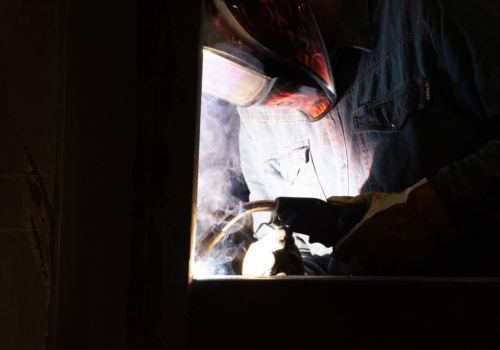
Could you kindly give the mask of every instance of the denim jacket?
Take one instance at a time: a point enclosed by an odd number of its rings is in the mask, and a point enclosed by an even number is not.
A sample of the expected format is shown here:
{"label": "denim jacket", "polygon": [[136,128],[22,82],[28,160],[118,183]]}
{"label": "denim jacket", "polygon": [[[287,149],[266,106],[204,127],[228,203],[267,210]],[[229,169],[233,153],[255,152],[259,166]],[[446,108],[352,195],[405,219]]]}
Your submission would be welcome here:
{"label": "denim jacket", "polygon": [[500,6],[497,1],[481,0],[454,1],[450,0],[350,0],[343,2],[342,16],[335,47],[330,56],[338,98],[333,110],[319,122],[309,123],[295,111],[258,107],[240,108],[240,156],[244,176],[250,190],[251,200],[289,196],[325,198],[341,195],[356,195],[366,191],[398,192],[427,177],[447,208],[460,236],[458,241],[469,249],[480,236],[495,233],[494,224],[500,211]]}

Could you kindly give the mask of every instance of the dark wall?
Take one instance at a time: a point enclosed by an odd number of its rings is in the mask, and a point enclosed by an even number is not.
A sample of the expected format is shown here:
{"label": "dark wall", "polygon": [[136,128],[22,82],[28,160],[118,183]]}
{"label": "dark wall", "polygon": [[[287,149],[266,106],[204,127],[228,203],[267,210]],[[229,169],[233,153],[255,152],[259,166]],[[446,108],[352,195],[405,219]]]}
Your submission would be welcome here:
{"label": "dark wall", "polygon": [[26,0],[0,1],[0,316],[0,349],[41,349],[45,345],[49,326],[49,304],[54,292],[53,277],[53,251],[56,235],[56,188],[59,180],[57,163],[58,155],[59,33],[60,10],[57,1]]}
{"label": "dark wall", "polygon": [[187,294],[197,96],[199,14],[201,6],[199,2],[157,1],[8,1],[0,3],[0,252],[0,349],[21,349],[182,348],[185,341],[185,302]]}

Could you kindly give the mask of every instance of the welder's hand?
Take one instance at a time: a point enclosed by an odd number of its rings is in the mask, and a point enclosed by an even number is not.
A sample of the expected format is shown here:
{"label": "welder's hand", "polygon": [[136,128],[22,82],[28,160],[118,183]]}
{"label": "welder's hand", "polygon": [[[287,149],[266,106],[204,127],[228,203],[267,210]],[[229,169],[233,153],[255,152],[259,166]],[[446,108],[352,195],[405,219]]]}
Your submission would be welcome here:
{"label": "welder's hand", "polygon": [[250,245],[243,262],[242,275],[260,276],[283,275],[304,275],[304,268],[302,258],[291,233],[287,233],[284,229],[274,229],[267,226],[267,233],[262,239]]}
{"label": "welder's hand", "polygon": [[455,229],[448,215],[444,206],[426,179],[402,192],[391,194],[376,192],[371,192],[354,197],[332,197],[327,200],[334,204],[340,205],[344,203],[355,204],[368,210],[365,215],[334,247],[332,257],[344,262],[354,262],[374,271],[385,271],[394,268],[400,271],[417,269],[423,266],[427,261],[436,244],[450,242],[456,235]]}

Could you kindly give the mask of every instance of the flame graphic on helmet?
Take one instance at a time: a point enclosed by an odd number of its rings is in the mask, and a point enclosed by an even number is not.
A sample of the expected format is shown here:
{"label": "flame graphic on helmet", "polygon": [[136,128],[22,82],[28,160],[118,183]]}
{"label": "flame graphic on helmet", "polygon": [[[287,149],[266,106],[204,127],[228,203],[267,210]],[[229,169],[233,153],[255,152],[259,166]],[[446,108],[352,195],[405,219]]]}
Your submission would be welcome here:
{"label": "flame graphic on helmet", "polygon": [[262,103],[262,105],[277,108],[289,109],[291,108],[304,111],[314,119],[321,115],[330,105],[330,101],[324,93],[320,91],[315,91],[319,94],[315,96],[314,95],[302,93],[289,89],[287,90],[281,89],[270,93]]}
{"label": "flame graphic on helmet", "polygon": [[[252,37],[277,54],[285,57],[293,61],[297,60],[320,76],[327,85],[332,84],[320,35],[305,0],[259,0],[250,2],[246,0],[225,0],[227,7],[238,21]],[[254,52],[242,42],[214,9],[207,13],[214,13],[213,22],[220,36],[225,37],[227,41],[236,42],[246,51],[251,52],[258,57],[260,53]]]}

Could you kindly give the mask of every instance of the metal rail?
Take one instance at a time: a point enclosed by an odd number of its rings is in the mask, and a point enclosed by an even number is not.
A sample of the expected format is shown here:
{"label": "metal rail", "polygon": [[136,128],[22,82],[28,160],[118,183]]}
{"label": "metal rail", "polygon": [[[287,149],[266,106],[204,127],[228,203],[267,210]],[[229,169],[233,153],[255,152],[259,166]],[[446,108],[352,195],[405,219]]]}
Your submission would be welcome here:
{"label": "metal rail", "polygon": [[220,220],[218,224],[215,224],[205,231],[196,242],[195,251],[195,259],[200,260],[219,242],[232,226],[241,219],[246,216],[256,212],[269,211],[269,212],[273,211],[276,205],[276,201],[272,200],[257,200],[259,201],[246,202],[241,208],[234,212],[226,215]]}

